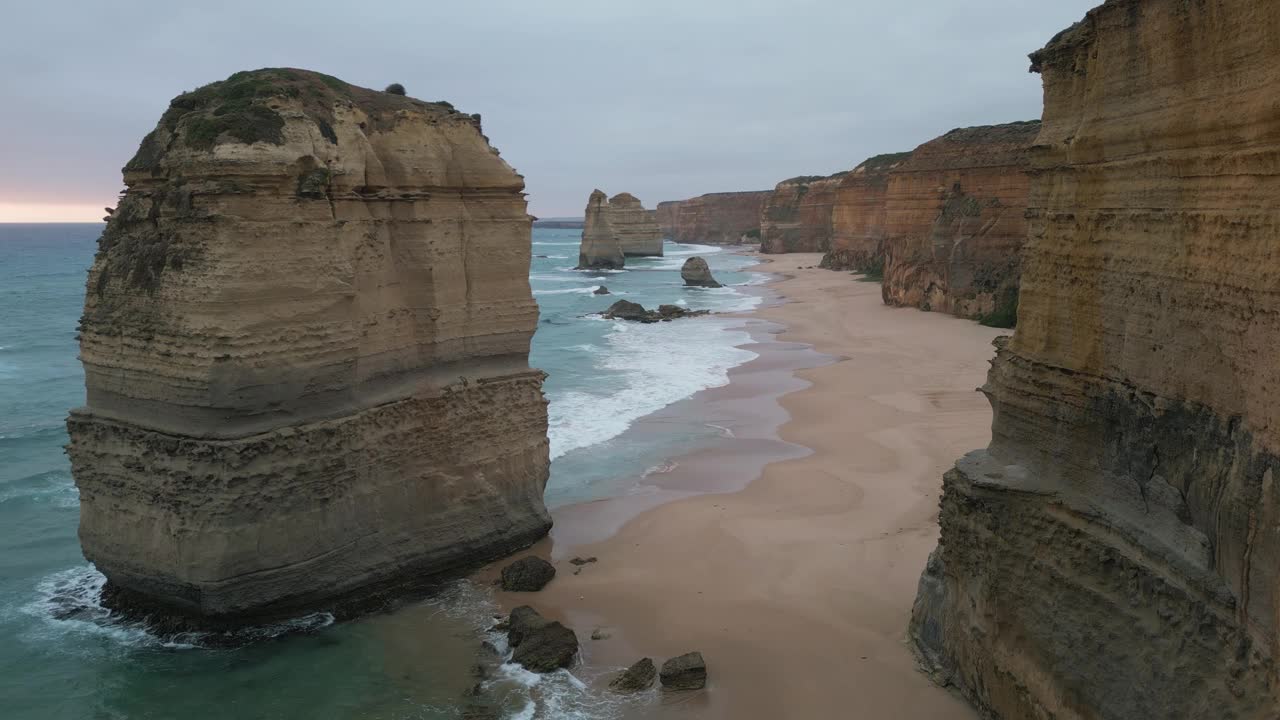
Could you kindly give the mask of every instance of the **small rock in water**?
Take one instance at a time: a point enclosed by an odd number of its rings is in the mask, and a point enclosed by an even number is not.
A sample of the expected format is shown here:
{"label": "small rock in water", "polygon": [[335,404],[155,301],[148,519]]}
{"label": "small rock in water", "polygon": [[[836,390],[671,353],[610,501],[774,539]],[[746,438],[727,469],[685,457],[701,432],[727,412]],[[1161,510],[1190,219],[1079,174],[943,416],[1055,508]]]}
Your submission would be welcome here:
{"label": "small rock in water", "polygon": [[557,621],[551,621],[527,634],[513,652],[511,660],[534,672],[547,673],[570,666],[578,650],[578,641],[574,632]]}
{"label": "small rock in water", "polygon": [[600,628],[598,628],[592,631],[591,637],[592,640],[603,640],[611,638],[611,634]]}
{"label": "small rock in water", "polygon": [[710,314],[710,310],[690,310],[674,305],[661,305],[658,311],[651,311],[636,303],[620,299],[601,315],[608,319],[617,319],[647,323],[653,323],[681,318],[692,317]]}
{"label": "small rock in water", "polygon": [[579,566],[597,562],[597,558],[593,556],[587,558],[577,557],[572,558],[570,561],[571,564]]}
{"label": "small rock in water", "polygon": [[598,295],[607,295],[612,294],[605,285],[601,285],[594,290],[593,294]]}
{"label": "small rock in water", "polygon": [[534,556],[528,556],[512,563],[504,568],[501,573],[501,586],[504,591],[517,592],[532,592],[541,590],[553,579],[556,573],[555,567],[545,560]]}
{"label": "small rock in water", "polygon": [[609,687],[616,692],[625,693],[638,692],[647,689],[653,684],[657,671],[652,659],[646,657],[638,661],[626,670],[621,673],[610,683]]}
{"label": "small rock in water", "polygon": [[694,256],[686,260],[681,270],[681,276],[686,286],[713,288],[724,287],[712,277],[708,263],[703,258]]}
{"label": "small rock in water", "polygon": [[705,687],[707,674],[705,662],[700,652],[696,651],[667,660],[663,665],[660,674],[660,679],[664,688],[671,690],[695,690]]}

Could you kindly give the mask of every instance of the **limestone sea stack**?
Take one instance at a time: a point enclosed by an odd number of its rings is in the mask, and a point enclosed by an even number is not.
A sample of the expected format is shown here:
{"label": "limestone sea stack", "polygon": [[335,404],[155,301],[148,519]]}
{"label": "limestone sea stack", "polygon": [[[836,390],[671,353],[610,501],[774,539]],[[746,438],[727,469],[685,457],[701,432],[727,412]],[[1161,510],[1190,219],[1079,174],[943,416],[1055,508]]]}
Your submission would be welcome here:
{"label": "limestone sea stack", "polygon": [[645,209],[640,200],[631,194],[623,192],[613,196],[608,202],[610,223],[621,245],[623,254],[628,257],[663,256],[662,233],[657,223],[655,214]]}
{"label": "limestone sea stack", "polygon": [[712,193],[685,200],[659,203],[657,207],[657,218],[662,234],[678,243],[733,245],[759,239],[761,231],[760,222],[761,210],[771,191],[750,191],[744,192]]}
{"label": "limestone sea stack", "polygon": [[940,544],[922,580],[910,631],[928,666],[993,717],[1110,720],[1157,718],[1268,720],[1280,717],[1280,489],[1280,408],[1274,393],[1280,385],[1280,163],[1276,108],[1280,4],[1258,0],[1109,0],[1031,57],[1045,87],[1044,123],[1034,147],[1018,329],[1001,344],[984,390],[995,409],[991,446],[962,459],[944,478]]}
{"label": "limestone sea stack", "polygon": [[578,269],[623,269],[625,265],[625,257],[620,240],[612,225],[607,196],[601,191],[597,189],[591,193],[585,212],[584,227],[581,242]]}
{"label": "limestone sea stack", "polygon": [[911,152],[880,155],[870,158],[839,178],[832,207],[830,249],[823,258],[819,266],[833,270],[851,270],[879,276],[883,273],[886,230],[886,197],[892,173],[911,157]]}
{"label": "limestone sea stack", "polygon": [[375,591],[386,592],[523,548],[545,534],[551,521],[541,499],[548,474],[547,416],[541,374],[527,365],[537,313],[527,280],[531,242],[523,179],[489,146],[476,117],[449,106],[352,86],[336,78],[302,70],[269,69],[241,73],[177,97],[124,170],[125,192],[101,238],[88,278],[80,338],[88,402],[71,413],[69,454],[81,501],[80,537],[84,554],[109,580],[104,596],[120,607],[168,614],[215,626],[295,615]]}
{"label": "limestone sea stack", "polygon": [[837,189],[846,173],[838,173],[831,176],[805,176],[788,179],[778,184],[763,204],[761,220],[761,253],[825,252],[829,249],[832,235],[832,214]]}
{"label": "limestone sea stack", "polygon": [[1007,327],[1013,324],[1017,306],[1021,248],[1027,239],[1026,206],[1029,186],[1030,148],[1041,126],[1038,121],[957,129],[920,146],[893,171],[886,193],[885,250],[883,296],[886,303],[948,313]]}

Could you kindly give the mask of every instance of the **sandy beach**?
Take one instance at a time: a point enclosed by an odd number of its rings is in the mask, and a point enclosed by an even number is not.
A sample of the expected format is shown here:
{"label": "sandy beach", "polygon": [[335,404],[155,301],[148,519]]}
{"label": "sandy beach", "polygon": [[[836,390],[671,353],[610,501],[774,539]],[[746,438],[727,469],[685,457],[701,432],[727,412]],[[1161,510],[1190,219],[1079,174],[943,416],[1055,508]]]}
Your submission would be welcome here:
{"label": "sandy beach", "polygon": [[[734,438],[742,447],[722,446],[682,459],[653,483],[653,492],[561,508],[551,539],[533,551],[551,557],[561,570],[557,580],[541,593],[499,597],[505,606],[527,603],[579,630],[584,660],[588,666],[626,665],[643,655],[661,659],[696,649],[704,654],[711,674],[707,690],[636,708],[635,716],[734,718],[973,718],[968,706],[918,673],[904,636],[919,574],[937,538],[936,514],[942,474],[961,454],[988,443],[991,414],[985,398],[975,390],[984,380],[996,330],[950,316],[883,306],[878,284],[861,281],[847,273],[816,269],[819,255],[794,254],[764,259],[761,269],[778,275],[771,289],[781,300],[753,314],[777,338],[773,348],[710,394],[712,403],[736,403],[742,417],[758,416],[757,428],[778,426],[776,438]],[[598,557],[577,575],[569,557]],[[608,639],[587,639],[599,627]],[[739,452],[759,445],[762,453]]]}

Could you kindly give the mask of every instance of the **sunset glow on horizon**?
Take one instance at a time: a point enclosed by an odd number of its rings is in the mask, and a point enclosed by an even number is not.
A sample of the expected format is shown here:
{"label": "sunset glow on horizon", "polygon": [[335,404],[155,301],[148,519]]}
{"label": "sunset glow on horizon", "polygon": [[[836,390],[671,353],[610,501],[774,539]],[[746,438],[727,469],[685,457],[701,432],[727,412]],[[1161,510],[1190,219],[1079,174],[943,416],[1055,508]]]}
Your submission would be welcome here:
{"label": "sunset glow on horizon", "polygon": [[101,222],[105,214],[106,203],[90,204],[50,203],[10,203],[0,202],[0,223],[76,223]]}

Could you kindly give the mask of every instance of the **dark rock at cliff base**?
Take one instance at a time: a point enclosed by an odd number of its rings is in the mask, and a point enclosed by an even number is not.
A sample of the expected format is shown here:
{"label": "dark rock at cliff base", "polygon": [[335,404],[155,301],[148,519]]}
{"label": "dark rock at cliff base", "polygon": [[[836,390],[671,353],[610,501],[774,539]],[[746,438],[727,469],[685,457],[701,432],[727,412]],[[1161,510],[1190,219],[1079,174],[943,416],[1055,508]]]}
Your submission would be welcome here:
{"label": "dark rock at cliff base", "polygon": [[660,675],[660,679],[664,688],[671,690],[695,690],[705,687],[707,675],[706,664],[700,652],[695,651],[668,660],[663,664]]}
{"label": "dark rock at cliff base", "polygon": [[594,290],[593,294],[598,295],[607,295],[612,294],[607,287],[602,285],[598,287]]}
{"label": "dark rock at cliff base", "polygon": [[683,318],[700,316],[710,314],[710,310],[691,310],[675,305],[661,305],[657,311],[649,310],[638,304],[623,299],[614,304],[601,315],[608,319],[616,319],[647,323],[653,323]]}
{"label": "dark rock at cliff base", "polygon": [[652,686],[657,674],[657,669],[652,659],[646,657],[638,661],[617,676],[609,685],[611,690],[621,693],[632,693],[645,690]]}
{"label": "dark rock at cliff base", "polygon": [[556,573],[555,567],[544,559],[534,556],[528,556],[512,563],[504,568],[501,573],[501,587],[504,591],[515,592],[535,592],[540,590],[548,584],[554,577]]}
{"label": "dark rock at cliff base", "polygon": [[703,258],[694,256],[686,260],[681,270],[681,276],[686,286],[713,288],[719,288],[723,286],[713,278],[707,263]]}
{"label": "dark rock at cliff base", "polygon": [[550,621],[525,635],[513,654],[511,660],[534,672],[546,673],[571,666],[579,646],[575,632],[556,621]]}

